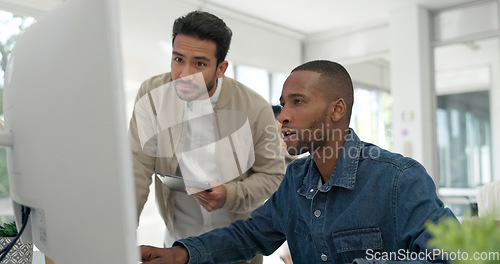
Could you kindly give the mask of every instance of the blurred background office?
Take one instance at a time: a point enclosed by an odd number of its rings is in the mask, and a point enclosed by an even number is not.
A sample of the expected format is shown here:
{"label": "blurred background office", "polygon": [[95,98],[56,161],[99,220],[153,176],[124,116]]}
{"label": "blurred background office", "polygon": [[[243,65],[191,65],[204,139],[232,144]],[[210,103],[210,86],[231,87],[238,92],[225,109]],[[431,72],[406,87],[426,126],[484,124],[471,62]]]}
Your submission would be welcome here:
{"label": "blurred background office", "polygon": [[[227,59],[231,63],[226,74],[248,85],[268,100],[270,105],[278,104],[283,82],[294,67],[306,61],[317,59],[335,60],[347,67],[355,84],[355,102],[351,125],[362,139],[414,158],[423,164],[434,179],[443,200],[459,217],[464,217],[476,200],[478,190],[481,186],[500,180],[500,140],[493,135],[500,135],[500,35],[500,0],[315,0],[311,1],[293,0],[224,1],[220,0],[120,0],[120,13],[124,78],[128,120],[132,112],[134,97],[142,81],[153,75],[170,70],[171,42],[171,26],[175,18],[195,9],[209,11],[222,18],[234,32],[233,41]],[[64,0],[0,0],[0,38],[2,66],[0,73],[0,86],[2,89],[6,59],[19,33]],[[155,208],[154,200],[151,195],[138,228],[138,242],[162,246],[163,226]],[[9,198],[5,159],[5,150],[0,151],[0,215],[8,218],[12,212]]]}

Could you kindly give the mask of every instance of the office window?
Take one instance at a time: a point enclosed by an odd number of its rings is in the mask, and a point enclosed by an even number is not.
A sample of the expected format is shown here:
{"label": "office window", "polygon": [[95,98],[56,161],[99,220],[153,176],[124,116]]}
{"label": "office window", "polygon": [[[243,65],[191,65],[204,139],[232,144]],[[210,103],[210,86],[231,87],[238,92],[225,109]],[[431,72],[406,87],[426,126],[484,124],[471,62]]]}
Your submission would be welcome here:
{"label": "office window", "polygon": [[350,123],[350,127],[354,129],[356,133],[363,141],[373,143],[383,148],[390,150],[392,149],[392,98],[390,93],[374,89],[368,89],[357,86],[354,90],[354,97],[355,99]]}
{"label": "office window", "polygon": [[492,158],[497,155],[499,143],[494,137],[498,132],[500,122],[499,113],[495,103],[498,99],[500,57],[499,10],[498,1],[488,0],[475,2],[439,11],[433,14],[434,75],[437,106],[436,114],[439,180],[439,193],[445,202],[460,219],[467,216],[476,200],[478,187],[499,179],[499,166]]}
{"label": "office window", "polygon": [[473,92],[438,96],[437,115],[438,147],[440,186],[451,188],[472,188],[479,187],[492,181],[490,117],[489,91]]}
{"label": "office window", "polygon": [[272,105],[279,105],[279,100],[283,86],[288,74],[277,72],[271,72],[263,68],[249,66],[243,65],[235,65],[230,63],[225,75],[229,77],[233,78],[247,86],[258,93]]}
{"label": "office window", "polygon": [[255,91],[259,94],[265,99],[269,102],[270,96],[270,89],[269,72],[265,69],[261,68],[242,65],[236,65],[235,70],[235,79],[244,84]]}
{"label": "office window", "polygon": [[[0,119],[3,120],[3,94],[5,71],[7,60],[18,36],[35,21],[32,17],[27,17],[17,16],[9,12],[1,11],[0,9],[0,59],[1,63],[0,72]],[[7,169],[6,152],[5,148],[0,148],[0,222],[5,222],[4,217],[11,217],[12,212],[11,205]]]}

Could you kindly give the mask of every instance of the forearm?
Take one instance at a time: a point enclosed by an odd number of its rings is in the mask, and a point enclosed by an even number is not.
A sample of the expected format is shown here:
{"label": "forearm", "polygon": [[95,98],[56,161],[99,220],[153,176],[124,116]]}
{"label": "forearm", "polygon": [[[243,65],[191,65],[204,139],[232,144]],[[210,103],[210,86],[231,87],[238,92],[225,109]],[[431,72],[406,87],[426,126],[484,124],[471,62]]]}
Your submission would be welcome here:
{"label": "forearm", "polygon": [[[242,260],[249,260],[259,253],[264,255],[268,255],[275,251],[284,241],[285,237],[280,231],[273,229],[272,218],[266,216],[267,211],[260,208],[251,217],[245,221],[241,220],[235,222],[228,227],[214,230],[199,236],[180,240],[176,242],[182,244],[189,252],[190,263],[230,263]],[[258,212],[259,210],[264,213]]]}

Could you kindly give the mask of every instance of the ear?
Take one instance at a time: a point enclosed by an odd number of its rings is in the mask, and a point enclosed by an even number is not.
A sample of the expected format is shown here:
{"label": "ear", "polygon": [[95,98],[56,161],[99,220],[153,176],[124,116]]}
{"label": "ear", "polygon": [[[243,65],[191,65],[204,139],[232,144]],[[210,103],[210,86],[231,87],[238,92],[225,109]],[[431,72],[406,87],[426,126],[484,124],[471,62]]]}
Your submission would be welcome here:
{"label": "ear", "polygon": [[228,61],[224,61],[222,62],[217,65],[216,74],[217,78],[218,78],[222,77],[227,69],[228,65]]}
{"label": "ear", "polygon": [[346,111],[347,107],[345,102],[343,98],[340,98],[335,101],[331,103],[331,108],[330,106],[331,113],[331,117],[333,122],[337,122],[343,119],[346,114]]}

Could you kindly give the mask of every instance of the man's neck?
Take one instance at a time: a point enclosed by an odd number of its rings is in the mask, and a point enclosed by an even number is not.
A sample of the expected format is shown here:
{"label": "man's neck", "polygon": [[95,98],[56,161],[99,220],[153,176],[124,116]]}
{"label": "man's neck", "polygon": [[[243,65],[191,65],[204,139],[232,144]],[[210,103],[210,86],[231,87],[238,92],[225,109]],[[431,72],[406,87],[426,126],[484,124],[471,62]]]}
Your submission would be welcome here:
{"label": "man's neck", "polygon": [[319,150],[312,154],[312,156],[319,171],[321,175],[322,181],[323,185],[324,184],[329,181],[334,170],[337,162],[338,158],[335,154],[331,157],[327,155],[317,154],[323,150]]}
{"label": "man's neck", "polygon": [[323,184],[329,181],[332,175],[342,151],[345,141],[345,136],[348,132],[342,134],[340,138],[335,138],[334,140],[330,141],[328,145],[323,147],[319,148],[311,154],[319,171],[321,175]]}
{"label": "man's neck", "polygon": [[218,85],[218,78],[216,78],[214,83],[210,90],[208,92],[209,97],[212,97],[215,93],[217,91]]}

